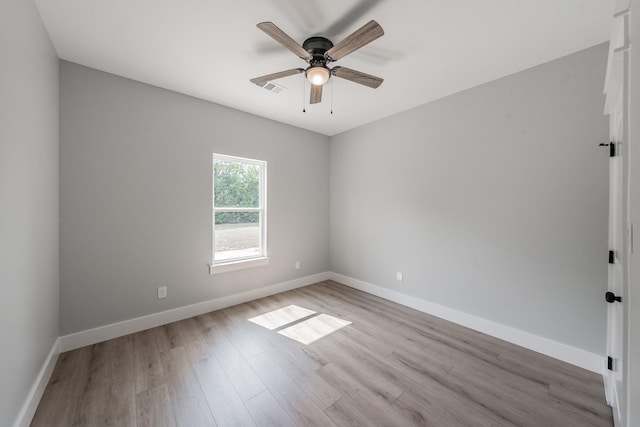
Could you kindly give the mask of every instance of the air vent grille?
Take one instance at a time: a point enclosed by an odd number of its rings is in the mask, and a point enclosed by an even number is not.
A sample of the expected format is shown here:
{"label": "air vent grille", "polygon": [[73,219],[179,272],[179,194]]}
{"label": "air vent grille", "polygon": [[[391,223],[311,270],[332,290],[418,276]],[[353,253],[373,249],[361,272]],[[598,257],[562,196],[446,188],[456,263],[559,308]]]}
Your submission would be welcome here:
{"label": "air vent grille", "polygon": [[282,92],[287,89],[285,87],[275,83],[271,81],[267,81],[264,85],[262,85],[263,88],[277,94]]}

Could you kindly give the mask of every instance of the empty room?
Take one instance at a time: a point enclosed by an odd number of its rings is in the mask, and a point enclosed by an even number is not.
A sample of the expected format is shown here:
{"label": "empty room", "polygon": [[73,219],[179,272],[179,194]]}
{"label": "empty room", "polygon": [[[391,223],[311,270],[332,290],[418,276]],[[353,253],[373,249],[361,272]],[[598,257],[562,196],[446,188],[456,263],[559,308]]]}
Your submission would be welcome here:
{"label": "empty room", "polygon": [[0,6],[0,186],[0,426],[386,426],[640,426],[640,311],[640,264],[634,234],[640,226],[640,151],[634,146],[640,133],[640,54],[633,48],[640,36],[639,0],[446,1],[332,0],[222,2],[208,1],[3,0]]}

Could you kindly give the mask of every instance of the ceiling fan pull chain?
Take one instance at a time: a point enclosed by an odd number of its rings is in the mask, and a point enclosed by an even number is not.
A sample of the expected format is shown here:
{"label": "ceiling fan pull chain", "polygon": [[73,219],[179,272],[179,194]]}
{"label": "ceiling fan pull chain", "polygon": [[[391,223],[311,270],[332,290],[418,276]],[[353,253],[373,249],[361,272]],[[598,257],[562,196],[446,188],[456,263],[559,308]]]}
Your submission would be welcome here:
{"label": "ceiling fan pull chain", "polygon": [[303,79],[303,98],[302,96],[303,102],[303,107],[302,112],[305,113],[306,113],[305,103],[306,89],[306,79]]}
{"label": "ceiling fan pull chain", "polygon": [[330,113],[332,116],[333,112],[333,90],[334,82],[332,79],[331,84],[331,106]]}

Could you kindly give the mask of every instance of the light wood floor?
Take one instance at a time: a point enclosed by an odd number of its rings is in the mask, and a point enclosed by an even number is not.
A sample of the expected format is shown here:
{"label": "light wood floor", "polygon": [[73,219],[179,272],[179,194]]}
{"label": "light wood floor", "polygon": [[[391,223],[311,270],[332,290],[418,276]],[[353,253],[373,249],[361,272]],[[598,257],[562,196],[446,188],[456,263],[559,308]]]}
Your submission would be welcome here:
{"label": "light wood floor", "polygon": [[[612,414],[605,401],[601,376],[333,282],[324,282],[61,354],[31,426],[322,426],[555,426],[612,426]],[[338,319],[352,323],[306,346],[283,334],[310,341],[329,328],[344,325]],[[267,316],[255,317],[286,307]]]}

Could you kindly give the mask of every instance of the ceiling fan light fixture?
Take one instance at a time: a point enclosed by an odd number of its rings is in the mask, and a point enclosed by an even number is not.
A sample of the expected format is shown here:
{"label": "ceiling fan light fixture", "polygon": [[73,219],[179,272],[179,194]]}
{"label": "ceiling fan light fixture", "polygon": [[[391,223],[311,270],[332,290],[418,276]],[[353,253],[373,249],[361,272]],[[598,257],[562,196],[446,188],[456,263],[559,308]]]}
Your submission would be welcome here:
{"label": "ceiling fan light fixture", "polygon": [[305,74],[308,80],[312,85],[321,86],[325,84],[329,79],[330,75],[330,71],[327,67],[321,66],[312,66],[307,69]]}

